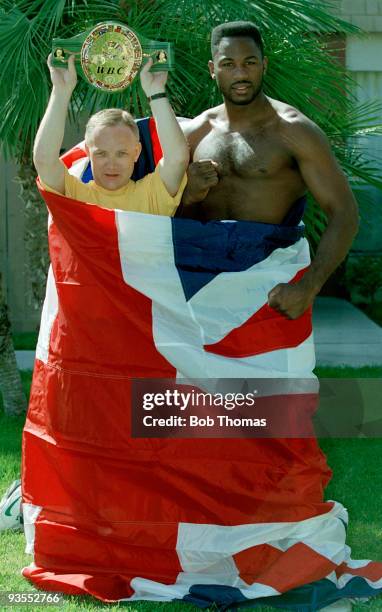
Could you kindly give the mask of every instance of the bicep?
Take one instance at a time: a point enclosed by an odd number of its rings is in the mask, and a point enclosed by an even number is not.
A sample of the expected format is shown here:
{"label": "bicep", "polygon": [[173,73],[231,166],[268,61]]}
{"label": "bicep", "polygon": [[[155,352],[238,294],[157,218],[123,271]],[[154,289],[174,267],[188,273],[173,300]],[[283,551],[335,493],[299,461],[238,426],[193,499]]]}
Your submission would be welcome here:
{"label": "bicep", "polygon": [[60,160],[47,164],[45,163],[35,163],[36,169],[38,173],[40,180],[46,185],[52,189],[64,195],[65,195],[65,168],[63,164]]}
{"label": "bicep", "polygon": [[180,186],[186,170],[187,164],[177,163],[168,163],[162,158],[158,164],[158,171],[161,179],[169,195],[173,197],[178,193]]}
{"label": "bicep", "polygon": [[333,153],[327,138],[319,128],[310,129],[305,130],[305,135],[295,153],[295,158],[298,164],[301,175],[309,191],[323,210],[329,215],[347,208],[350,202],[355,203],[348,181]]}

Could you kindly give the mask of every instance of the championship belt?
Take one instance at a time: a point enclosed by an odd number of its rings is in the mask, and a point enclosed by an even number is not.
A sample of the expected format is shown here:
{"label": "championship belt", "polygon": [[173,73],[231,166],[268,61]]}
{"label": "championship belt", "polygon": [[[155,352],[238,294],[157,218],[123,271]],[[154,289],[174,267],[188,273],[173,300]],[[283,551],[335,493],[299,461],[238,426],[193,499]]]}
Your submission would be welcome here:
{"label": "championship belt", "polygon": [[124,24],[110,21],[98,24],[93,28],[68,39],[53,39],[52,48],[52,66],[57,67],[66,67],[69,56],[73,54],[78,73],[95,87],[108,93],[121,91],[129,86],[138,73],[143,63],[151,56],[154,62],[151,71],[166,71],[174,69],[174,54],[170,43],[146,39]]}

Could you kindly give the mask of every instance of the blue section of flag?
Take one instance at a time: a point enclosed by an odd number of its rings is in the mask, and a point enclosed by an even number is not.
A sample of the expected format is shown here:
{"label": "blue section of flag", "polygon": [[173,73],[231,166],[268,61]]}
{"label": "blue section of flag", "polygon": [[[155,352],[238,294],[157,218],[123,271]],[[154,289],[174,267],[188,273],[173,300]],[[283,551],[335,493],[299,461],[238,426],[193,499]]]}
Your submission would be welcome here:
{"label": "blue section of flag", "polygon": [[182,284],[185,296],[187,300],[191,299],[200,289],[206,285],[221,272],[236,272],[245,270],[265,259],[276,249],[289,247],[302,237],[304,230],[303,226],[288,226],[247,221],[227,222],[218,221],[200,222],[190,219],[172,218],[172,230],[175,262]]}
{"label": "blue section of flag", "polygon": [[94,178],[93,177],[90,161],[89,161],[81,177],[82,182],[87,183]]}
{"label": "blue section of flag", "polygon": [[248,602],[248,599],[244,597],[240,589],[234,587],[219,585],[202,585],[194,585],[190,588],[189,593],[181,601],[185,601],[193,604],[202,609],[209,608],[212,604],[218,610],[224,610],[235,609],[241,602]]}
{"label": "blue section of flag", "polygon": [[291,610],[298,612],[314,612],[341,599],[362,598],[374,596],[382,592],[382,588],[372,588],[363,577],[353,577],[343,588],[338,589],[333,582],[327,579],[322,579],[290,590],[280,595],[250,599],[245,598],[239,588],[217,585],[193,585],[186,596],[181,600],[191,603],[203,609],[215,604],[217,610],[234,610],[249,607],[266,606]]}
{"label": "blue section of flag", "polygon": [[142,146],[142,150],[140,156],[135,164],[133,173],[131,178],[136,181],[142,178],[147,174],[155,170],[155,165],[152,147],[149,123],[149,118],[144,118],[136,121],[138,128],[139,128],[140,140]]}

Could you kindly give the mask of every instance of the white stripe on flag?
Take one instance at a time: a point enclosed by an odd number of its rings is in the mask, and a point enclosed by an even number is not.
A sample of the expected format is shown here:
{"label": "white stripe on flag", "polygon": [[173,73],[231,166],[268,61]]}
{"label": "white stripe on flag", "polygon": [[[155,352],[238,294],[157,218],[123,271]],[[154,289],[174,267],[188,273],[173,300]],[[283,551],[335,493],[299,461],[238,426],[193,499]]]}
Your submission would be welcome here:
{"label": "white stripe on flag", "polygon": [[46,291],[42,312],[39,334],[36,349],[36,358],[46,364],[48,363],[49,357],[50,336],[53,325],[58,312],[58,297],[52,266],[50,266],[48,273]]}
{"label": "white stripe on flag", "polygon": [[42,508],[42,507],[27,503],[23,503],[22,506],[23,510],[24,532],[26,540],[26,544],[25,551],[28,554],[34,554],[35,528],[35,523]]}
{"label": "white stripe on flag", "polygon": [[309,519],[295,522],[267,523],[230,526],[223,526],[204,524],[180,523],[176,548],[182,567],[184,571],[205,571],[209,565],[214,565],[220,557],[224,558],[261,544],[267,544],[284,551],[298,542],[303,543],[338,565],[343,562],[345,553],[344,549],[346,533],[343,522],[347,517],[346,511],[341,504],[335,503],[329,512]]}
{"label": "white stripe on flag", "polygon": [[224,272],[215,277],[215,279],[199,290],[197,294],[191,298],[190,302],[196,320],[204,331],[204,344],[211,344],[219,341],[223,338],[234,328],[238,327],[244,323],[267,302],[268,292],[279,283],[287,283],[302,269],[309,265],[309,247],[305,238],[301,238],[298,242],[287,248],[274,250],[267,258],[259,262],[242,272],[231,273]]}
{"label": "white stripe on flag", "polygon": [[[275,270],[277,282],[288,282],[297,272],[309,264],[309,252],[306,240],[302,239],[287,249],[277,249],[265,260],[243,272],[221,274],[216,277],[187,302],[178,272],[175,266],[172,236],[172,226],[170,218],[117,211],[116,215],[122,271],[125,282],[153,300],[153,332],[156,349],[178,370],[177,378],[235,378],[298,377],[313,378],[312,371],[315,365],[313,334],[295,348],[275,350],[265,354],[242,358],[228,358],[206,352],[203,346],[207,339],[211,341],[219,340],[231,330],[244,322],[267,301],[267,293],[276,284],[275,277],[268,272]],[[259,295],[242,287],[243,283],[248,287],[257,287],[260,282],[263,291]],[[228,302],[222,309],[222,290],[227,295],[227,278],[229,282]],[[278,272],[284,257],[285,272]],[[207,319],[201,314],[203,309],[208,310],[209,315]],[[268,281],[263,277],[266,269],[269,275]]]}

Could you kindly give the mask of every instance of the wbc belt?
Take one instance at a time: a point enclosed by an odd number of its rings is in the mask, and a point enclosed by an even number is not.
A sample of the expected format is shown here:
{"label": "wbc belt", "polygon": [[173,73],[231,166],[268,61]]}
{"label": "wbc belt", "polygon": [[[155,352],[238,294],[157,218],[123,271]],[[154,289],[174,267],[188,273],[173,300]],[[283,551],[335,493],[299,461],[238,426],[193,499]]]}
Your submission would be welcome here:
{"label": "wbc belt", "polygon": [[108,93],[121,91],[130,85],[138,73],[143,63],[151,56],[154,63],[150,71],[170,70],[174,69],[174,53],[171,44],[166,42],[151,40],[139,35],[125,24],[114,22],[103,22],[88,30],[68,39],[53,39],[52,48],[52,66],[57,67],[65,67],[70,55],[74,54],[78,73],[93,86]]}

